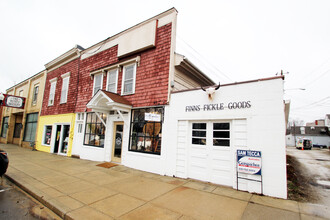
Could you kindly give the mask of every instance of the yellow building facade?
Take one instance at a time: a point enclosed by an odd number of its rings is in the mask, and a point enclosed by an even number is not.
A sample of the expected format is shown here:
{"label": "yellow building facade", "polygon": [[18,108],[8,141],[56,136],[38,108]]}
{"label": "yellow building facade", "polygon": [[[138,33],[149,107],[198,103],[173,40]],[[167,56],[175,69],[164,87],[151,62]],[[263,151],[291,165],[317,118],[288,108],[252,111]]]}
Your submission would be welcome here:
{"label": "yellow building facade", "polygon": [[38,131],[36,139],[36,149],[40,151],[51,153],[55,153],[61,155],[67,156],[71,156],[72,150],[73,139],[75,122],[75,113],[67,113],[69,114],[49,115],[40,117],[38,125]]}

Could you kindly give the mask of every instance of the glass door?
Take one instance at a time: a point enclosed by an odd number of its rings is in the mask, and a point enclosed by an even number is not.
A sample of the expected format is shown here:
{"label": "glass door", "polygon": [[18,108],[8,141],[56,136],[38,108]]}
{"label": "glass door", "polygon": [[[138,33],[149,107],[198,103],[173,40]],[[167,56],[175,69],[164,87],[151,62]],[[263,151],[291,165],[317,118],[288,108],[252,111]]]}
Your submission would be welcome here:
{"label": "glass door", "polygon": [[122,122],[117,122],[114,124],[113,145],[113,150],[112,157],[112,161],[121,163],[122,149],[123,135],[123,131],[124,123]]}
{"label": "glass door", "polygon": [[67,154],[68,149],[69,137],[70,125],[62,125],[61,140],[60,153],[63,154]]}
{"label": "glass door", "polygon": [[59,124],[57,125],[56,126],[55,137],[53,154],[54,153],[65,155],[67,154],[68,149],[69,139],[70,125],[67,125]]}
{"label": "glass door", "polygon": [[58,153],[59,145],[60,144],[61,130],[62,126],[60,125],[56,125],[56,129],[55,136],[56,134],[55,138],[54,147],[53,153]]}

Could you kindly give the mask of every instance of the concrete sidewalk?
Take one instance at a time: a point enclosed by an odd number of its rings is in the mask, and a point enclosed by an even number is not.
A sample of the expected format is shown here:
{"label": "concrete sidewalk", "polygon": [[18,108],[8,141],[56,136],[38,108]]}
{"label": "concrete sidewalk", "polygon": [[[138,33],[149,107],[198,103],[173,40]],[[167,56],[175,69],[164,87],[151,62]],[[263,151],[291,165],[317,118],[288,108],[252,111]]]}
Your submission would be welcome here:
{"label": "concrete sidewalk", "polygon": [[10,164],[7,173],[7,177],[61,217],[65,219],[176,219],[184,220],[189,219],[326,219],[330,217],[330,212],[328,207],[260,196],[238,191],[225,187],[197,181],[162,176],[136,170],[122,166],[107,168],[95,166],[101,162],[96,162],[65,157],[21,148],[15,145],[0,144],[0,148],[8,152]]}

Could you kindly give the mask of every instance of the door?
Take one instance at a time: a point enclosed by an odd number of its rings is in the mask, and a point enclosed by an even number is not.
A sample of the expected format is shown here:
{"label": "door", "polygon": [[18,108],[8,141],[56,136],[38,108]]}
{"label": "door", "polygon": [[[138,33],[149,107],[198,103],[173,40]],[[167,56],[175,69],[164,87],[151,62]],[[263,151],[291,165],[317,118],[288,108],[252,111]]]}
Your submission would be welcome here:
{"label": "door", "polygon": [[204,181],[225,185],[232,186],[232,156],[230,134],[230,122],[192,122],[190,127],[191,129],[191,136],[188,160],[188,177]]}
{"label": "door", "polygon": [[55,137],[54,148],[53,153],[58,153],[59,145],[60,144],[61,130],[62,126],[60,125],[56,125]]}
{"label": "door", "polygon": [[54,148],[53,153],[55,153],[65,155],[67,154],[68,148],[69,139],[70,125],[65,125],[61,124],[63,125],[56,125],[55,138],[54,144]]}
{"label": "door", "polygon": [[62,125],[61,138],[61,142],[59,148],[60,154],[65,154],[66,156],[68,149],[69,137],[70,125]]}
{"label": "door", "polygon": [[122,122],[115,122],[114,125],[113,142],[112,149],[113,147],[112,157],[112,161],[120,163],[121,162],[122,152],[123,134],[124,123]]}

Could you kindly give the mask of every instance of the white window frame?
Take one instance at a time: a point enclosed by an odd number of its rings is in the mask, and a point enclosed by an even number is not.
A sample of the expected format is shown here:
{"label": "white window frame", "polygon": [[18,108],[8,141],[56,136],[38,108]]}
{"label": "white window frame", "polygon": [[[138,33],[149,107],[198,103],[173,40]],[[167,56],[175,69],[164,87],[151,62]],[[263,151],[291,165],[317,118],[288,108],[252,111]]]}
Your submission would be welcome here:
{"label": "white window frame", "polygon": [[[118,85],[118,68],[114,69],[108,70],[107,75],[107,84],[106,88],[107,86],[106,90],[110,92],[117,93]],[[110,73],[111,73],[115,72],[116,76],[115,78],[115,82],[110,84],[115,84],[115,91],[110,91],[109,87],[110,81],[109,83],[110,79]]]}
{"label": "white window frame", "polygon": [[84,127],[85,113],[76,113],[76,121],[77,129],[77,133],[82,134],[84,133]]}
{"label": "white window frame", "polygon": [[55,79],[50,80],[51,86],[50,84],[49,98],[48,102],[48,106],[53,106],[55,101],[56,88],[57,78],[53,78]]}
{"label": "white window frame", "polygon": [[[33,88],[32,97],[32,104],[33,106],[37,104],[38,96],[40,87],[39,84],[40,83],[36,84],[35,84]],[[37,86],[38,88],[38,92],[35,98],[35,91]],[[35,100],[33,99],[36,98]]]}
{"label": "white window frame", "polygon": [[103,73],[98,73],[100,74],[94,74],[93,79],[93,87],[92,96],[94,96],[95,95],[97,91],[94,92],[95,88],[95,81],[96,83],[95,79],[97,76],[101,76],[101,81],[100,90],[102,90],[103,86]]}
{"label": "white window frame", "polygon": [[[130,64],[123,66],[123,70],[122,83],[121,95],[130,95],[135,93],[136,76],[136,63],[130,63]],[[130,66],[134,66],[133,71],[133,81],[132,90],[133,91],[124,93],[124,87],[126,75],[125,76],[126,70],[126,68]]]}
{"label": "white window frame", "polygon": [[62,80],[62,86],[61,93],[60,104],[66,103],[67,101],[68,92],[69,88],[70,72],[67,73],[62,75],[61,74]]}

